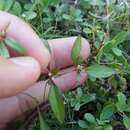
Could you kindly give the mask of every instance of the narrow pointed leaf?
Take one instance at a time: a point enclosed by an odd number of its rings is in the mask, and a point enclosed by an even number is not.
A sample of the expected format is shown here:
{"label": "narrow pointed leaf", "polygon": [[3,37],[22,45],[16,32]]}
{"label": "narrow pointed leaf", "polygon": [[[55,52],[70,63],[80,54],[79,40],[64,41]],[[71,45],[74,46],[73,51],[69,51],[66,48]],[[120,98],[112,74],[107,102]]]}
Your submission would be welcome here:
{"label": "narrow pointed leaf", "polygon": [[75,41],[72,49],[71,55],[73,63],[77,65],[81,63],[80,50],[81,52],[81,36],[78,36]]}
{"label": "narrow pointed leaf", "polygon": [[0,56],[2,56],[6,58],[9,58],[9,53],[7,48],[2,41],[0,44]]}
{"label": "narrow pointed leaf", "polygon": [[51,86],[49,93],[49,100],[51,108],[54,114],[60,123],[63,123],[64,122],[65,114],[65,109],[64,102],[62,97],[62,93],[61,92],[57,86]]}
{"label": "narrow pointed leaf", "polygon": [[45,46],[49,51],[51,54],[51,49],[47,40],[41,39],[43,42]]}
{"label": "narrow pointed leaf", "polygon": [[120,32],[112,39],[112,46],[115,47],[116,47],[121,43],[126,40],[127,35],[128,33],[124,31]]}
{"label": "narrow pointed leaf", "polygon": [[124,31],[121,31],[123,32],[119,32],[111,41],[107,41],[109,42],[104,46],[103,51],[107,53],[108,52],[112,49],[112,51],[113,51],[117,54],[118,52],[118,56],[120,52],[121,54],[121,50],[119,53],[119,49],[117,53],[117,48],[115,51],[115,47],[116,49],[118,45],[128,39],[127,38],[128,33]]}
{"label": "narrow pointed leaf", "polygon": [[38,112],[39,114],[40,127],[41,130],[50,130],[49,126],[48,125],[44,120],[42,116],[40,111]]}
{"label": "narrow pointed leaf", "polygon": [[6,45],[14,49],[19,53],[21,54],[25,54],[26,53],[26,49],[23,47],[21,47],[23,46],[18,43],[17,42],[17,41],[11,38],[6,38],[5,41]]}
{"label": "narrow pointed leaf", "polygon": [[113,53],[117,56],[121,56],[122,55],[122,51],[118,48],[112,48]]}

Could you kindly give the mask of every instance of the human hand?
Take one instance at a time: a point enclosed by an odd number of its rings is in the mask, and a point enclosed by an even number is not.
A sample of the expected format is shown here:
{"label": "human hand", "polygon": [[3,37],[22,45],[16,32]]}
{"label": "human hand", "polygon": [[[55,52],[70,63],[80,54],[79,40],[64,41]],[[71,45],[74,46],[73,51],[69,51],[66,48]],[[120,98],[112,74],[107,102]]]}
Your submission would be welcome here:
{"label": "human hand", "polygon": [[[6,37],[10,37],[15,39],[17,41],[24,47],[27,49],[27,56],[22,57],[13,50],[9,48],[10,53],[12,58],[6,59],[0,56],[0,130],[5,130],[6,124],[22,114],[28,110],[34,108],[36,105],[31,97],[30,97],[21,93],[26,93],[35,97],[41,104],[43,101],[43,93],[44,95],[46,81],[42,81],[36,82],[41,72],[47,69],[48,64],[52,69],[54,68],[65,69],[61,71],[61,73],[68,72],[58,77],[54,78],[54,82],[59,86],[61,90],[66,91],[73,88],[76,84],[76,72],[73,65],[71,58],[71,51],[74,41],[76,37],[65,38],[59,39],[48,40],[51,50],[51,56],[48,50],[44,46],[42,42],[39,38],[31,28],[31,27],[18,18],[14,16],[4,12],[0,12],[0,31],[4,30],[7,26]],[[82,44],[81,55],[83,59],[87,59],[90,52],[90,48],[88,42],[82,38]],[[83,72],[81,75],[81,84],[85,81],[87,75]],[[49,88],[48,84],[46,92],[46,100]]]}

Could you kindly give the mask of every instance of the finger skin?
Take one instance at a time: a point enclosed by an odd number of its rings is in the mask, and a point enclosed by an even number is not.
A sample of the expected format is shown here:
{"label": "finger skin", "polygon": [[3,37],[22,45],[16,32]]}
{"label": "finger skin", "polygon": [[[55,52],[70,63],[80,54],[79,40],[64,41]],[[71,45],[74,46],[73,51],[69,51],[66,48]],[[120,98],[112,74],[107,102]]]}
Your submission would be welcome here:
{"label": "finger skin", "polygon": [[[45,87],[46,81],[42,81],[35,84],[30,88],[22,94],[22,93],[16,96],[14,96],[10,98],[6,98],[0,99],[0,114],[1,112],[0,119],[0,124],[4,124],[9,122],[19,116],[24,114],[24,112],[33,108],[36,107],[36,102],[33,98],[38,99],[39,103],[45,102],[43,101],[47,100],[47,97],[50,86],[48,84],[46,90]],[[67,91],[75,87],[77,82],[76,77],[76,71],[71,71],[73,72],[70,72],[54,79],[54,81],[62,91]],[[83,73],[81,73],[81,78],[80,83],[83,83],[86,79],[86,75],[83,71]],[[45,99],[43,99],[44,91],[46,92],[45,97],[46,95]],[[32,95],[34,97],[32,98],[31,98]],[[31,95],[31,96],[27,96],[27,95]]]}
{"label": "finger skin", "polygon": [[[62,69],[60,68],[65,68],[69,66],[72,66],[73,64],[71,56],[72,47],[73,47],[75,39],[77,38],[75,37],[70,37],[68,38],[63,38],[48,40],[52,53],[51,54],[51,61],[50,63],[51,69],[57,68]],[[88,57],[90,53],[90,46],[87,40],[83,38],[81,40],[81,58],[84,60],[86,60]]]}
{"label": "finger skin", "polygon": [[40,65],[34,58],[28,57],[11,58],[10,60],[5,59],[1,57],[0,58],[0,98],[4,97],[11,96],[15,95],[22,91],[23,91],[36,82],[39,76],[41,71],[40,70]]}
{"label": "finger skin", "polygon": [[6,37],[10,37],[15,39],[20,44],[24,47],[25,47],[27,51],[27,55],[31,56],[32,57],[36,58],[36,60],[38,60],[43,70],[47,67],[50,60],[50,56],[49,52],[46,47],[45,47],[43,43],[38,36],[32,29],[29,25],[17,17],[6,12],[4,12],[0,11],[0,31],[7,29],[6,30]]}
{"label": "finger skin", "polygon": [[9,129],[7,125],[3,124],[4,125],[0,125],[0,130],[9,130]]}
{"label": "finger skin", "polygon": [[[36,34],[31,28],[30,26],[15,16],[12,15],[5,12],[0,11],[0,17],[1,21],[0,26],[0,31],[4,30],[7,26],[7,30],[6,33],[7,37],[11,37],[18,41],[24,47],[27,49],[27,55],[31,56],[37,59],[40,63],[43,69],[43,70],[47,67],[49,62],[50,62],[50,56],[49,52],[43,44],[42,42]],[[52,68],[64,68],[73,64],[71,58],[71,50],[75,41],[76,37],[69,37],[71,38],[66,38],[58,39],[48,40],[49,44],[51,47],[52,51],[52,55],[51,64]],[[89,56],[90,52],[90,47],[88,42],[86,39],[82,38],[82,44],[81,55],[82,59],[86,59]],[[63,62],[64,61],[66,62]]]}
{"label": "finger skin", "polygon": [[[49,40],[48,41],[51,51],[51,58],[50,63],[49,65],[51,70],[55,68],[61,69],[72,66],[73,64],[71,56],[71,51],[74,44],[74,42],[76,38],[77,37],[69,37],[67,38],[61,38]],[[87,40],[83,38],[82,37],[81,52],[81,58],[84,60],[86,60],[88,57],[90,53],[90,46]],[[13,55],[14,56],[18,56],[18,55],[15,51],[11,51]]]}
{"label": "finger skin", "polygon": [[[48,51],[43,45],[43,44],[39,38],[31,28],[31,27],[15,16],[9,14],[5,12],[0,12],[0,31],[4,30],[7,26],[9,24],[6,35],[13,38],[17,41],[24,47],[27,49],[27,55],[28,55],[35,58],[36,59],[31,58],[33,59],[35,63],[30,67],[31,66],[19,66],[7,60],[0,57],[0,77],[2,77],[0,80],[0,93],[1,91],[0,96],[2,97],[11,96],[20,92],[26,89],[34,83],[39,76],[40,72],[40,68],[38,63],[37,62],[38,60],[43,70],[47,67],[50,60],[50,55]],[[21,104],[23,108],[23,112],[35,106],[34,101],[30,97],[19,94],[19,95],[11,97],[12,98],[6,98],[0,99],[0,123],[5,123],[9,121],[22,114],[20,108]],[[69,37],[71,38],[67,38],[59,39],[49,40],[49,44],[52,50],[51,63],[52,68],[64,68],[73,65],[73,63],[71,59],[71,50],[75,41],[76,37]],[[76,72],[72,72],[72,73],[67,74],[62,77],[55,79],[56,84],[64,91],[71,89],[76,83]],[[43,93],[45,88],[45,82],[39,82],[34,85],[29,89],[25,92],[32,94],[35,97],[39,98],[39,101],[42,102]],[[82,43],[81,56],[84,60],[87,59],[88,55],[89,55],[90,51],[89,43],[83,37],[82,39]],[[86,76],[84,75],[82,79],[83,79],[84,82]],[[25,100],[27,100],[27,104],[26,102]],[[29,103],[29,108],[28,106]]]}

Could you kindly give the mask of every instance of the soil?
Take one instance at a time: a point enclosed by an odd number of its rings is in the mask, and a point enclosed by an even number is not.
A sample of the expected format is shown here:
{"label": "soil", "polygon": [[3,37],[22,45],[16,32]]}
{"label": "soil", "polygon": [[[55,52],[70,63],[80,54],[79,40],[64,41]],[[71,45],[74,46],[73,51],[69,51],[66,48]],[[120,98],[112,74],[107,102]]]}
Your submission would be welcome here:
{"label": "soil", "polygon": [[79,111],[75,111],[75,114],[74,119],[76,120],[83,119],[84,114],[87,113],[96,114],[97,108],[95,103],[93,102],[89,103],[88,103],[82,106]]}
{"label": "soil", "polygon": [[116,126],[115,126],[113,130],[126,130],[122,125],[118,125]]}

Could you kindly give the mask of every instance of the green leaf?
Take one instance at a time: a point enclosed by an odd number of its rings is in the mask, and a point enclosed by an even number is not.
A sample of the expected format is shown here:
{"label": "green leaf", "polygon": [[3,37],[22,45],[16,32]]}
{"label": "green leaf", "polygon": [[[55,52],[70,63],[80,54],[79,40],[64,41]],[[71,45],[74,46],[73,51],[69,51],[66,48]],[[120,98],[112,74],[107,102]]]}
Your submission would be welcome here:
{"label": "green leaf", "polygon": [[113,47],[111,41],[107,41],[109,42],[106,42],[105,46],[103,48],[103,52],[108,53],[110,52]]}
{"label": "green leaf", "polygon": [[7,11],[11,10],[11,8],[14,2],[13,0],[5,0],[5,5],[4,10]]}
{"label": "green leaf", "polygon": [[114,113],[115,111],[115,106],[112,104],[108,104],[110,105],[105,106],[102,111],[100,115],[100,120],[109,120]]}
{"label": "green leaf", "polygon": [[41,5],[44,9],[48,7],[49,3],[49,0],[39,0]]}
{"label": "green leaf", "polygon": [[81,36],[78,36],[75,41],[72,49],[71,55],[73,63],[77,65],[81,63],[80,50],[81,52]]}
{"label": "green leaf", "polygon": [[85,28],[84,27],[83,32],[87,34],[91,34],[92,32],[92,30],[88,28]]}
{"label": "green leaf", "polygon": [[81,72],[79,71],[77,71],[76,79],[79,83],[80,82],[81,76]]}
{"label": "green leaf", "polygon": [[130,104],[129,102],[126,106],[124,111],[126,112],[130,112]]}
{"label": "green leaf", "polygon": [[122,55],[122,51],[118,48],[112,48],[113,53],[117,56],[121,56]]}
{"label": "green leaf", "polygon": [[84,103],[88,103],[94,101],[96,98],[95,94],[90,94],[92,95],[88,95],[82,96],[82,99]]}
{"label": "green leaf", "polygon": [[2,56],[6,58],[9,58],[10,57],[9,54],[7,47],[5,46],[3,42],[1,42],[0,45],[0,56]]}
{"label": "green leaf", "polygon": [[83,120],[79,120],[78,123],[79,126],[84,129],[85,128],[87,128],[87,123]]}
{"label": "green leaf", "polygon": [[100,47],[100,42],[99,41],[95,41],[94,43],[94,47],[97,49],[101,48]]}
{"label": "green leaf", "polygon": [[104,53],[105,58],[109,60],[109,61],[113,61],[114,57],[115,56],[111,53]]}
{"label": "green leaf", "polygon": [[79,98],[83,96],[83,90],[81,88],[77,88],[77,97]]}
{"label": "green leaf", "polygon": [[116,47],[125,40],[126,40],[126,35],[127,37],[128,33],[124,31],[120,32],[112,39],[112,46],[115,47]]}
{"label": "green leaf", "polygon": [[121,92],[119,92],[117,96],[118,100],[118,102],[116,104],[117,109],[121,112],[123,112],[125,110],[126,106],[126,96]]}
{"label": "green leaf", "polygon": [[84,117],[89,123],[96,124],[97,123],[95,117],[90,113],[86,113],[84,116]]}
{"label": "green leaf", "polygon": [[56,117],[60,123],[63,123],[65,118],[65,109],[64,102],[62,97],[62,93],[61,92],[57,86],[51,86],[51,87],[49,91],[49,100],[52,110],[54,113]]}
{"label": "green leaf", "polygon": [[5,0],[0,0],[0,10],[4,10]]}
{"label": "green leaf", "polygon": [[123,115],[123,123],[128,130],[130,130],[130,118],[125,115]]}
{"label": "green leaf", "polygon": [[89,76],[91,76],[97,78],[106,78],[112,75],[113,73],[114,75],[114,72],[112,68],[102,65],[93,65],[91,66],[90,66],[86,69]]}
{"label": "green leaf", "polygon": [[6,45],[14,49],[19,53],[21,54],[25,54],[26,53],[26,49],[23,47],[21,46],[23,45],[21,45],[14,40],[15,39],[9,38],[7,38],[4,40]]}
{"label": "green leaf", "polygon": [[63,16],[63,19],[67,20],[71,20],[71,16],[66,14],[63,14],[62,18]]}
{"label": "green leaf", "polygon": [[[112,40],[107,42],[103,49],[104,52],[106,53],[110,52],[111,48],[113,52],[114,51],[115,54],[120,55],[118,54],[122,52],[119,52],[119,50],[116,50],[118,49],[117,46],[121,43],[125,41],[128,34],[127,32],[123,31],[121,32],[119,32]],[[113,48],[114,48],[114,49],[113,50]],[[115,49],[115,48],[116,48],[116,49]],[[117,52],[117,51],[118,51],[118,52]]]}
{"label": "green leaf", "polygon": [[10,9],[13,4],[13,0],[0,0],[0,10],[9,11]]}
{"label": "green leaf", "polygon": [[104,39],[106,35],[105,32],[101,31],[97,31],[97,36],[99,37],[100,41],[104,41],[102,40]]}
{"label": "green leaf", "polygon": [[50,4],[54,6],[55,5],[56,5],[61,1],[59,0],[49,0]]}
{"label": "green leaf", "polygon": [[46,8],[50,5],[55,6],[61,1],[59,0],[40,0],[40,3],[43,8],[44,9],[48,9]]}
{"label": "green leaf", "polygon": [[79,102],[77,103],[76,104],[74,108],[75,111],[79,111],[80,107],[81,106]]}
{"label": "green leaf", "polygon": [[13,7],[11,9],[11,13],[12,13],[19,16],[21,14],[22,10],[22,8],[19,2],[16,1],[13,5]]}
{"label": "green leaf", "polygon": [[28,20],[30,20],[34,19],[37,15],[37,13],[33,11],[26,11],[23,13],[23,17],[24,17]]}
{"label": "green leaf", "polygon": [[98,125],[103,126],[107,124],[108,123],[110,123],[110,120],[101,120],[97,119],[97,121]]}
{"label": "green leaf", "polygon": [[43,39],[41,39],[43,42],[45,46],[49,51],[51,54],[51,49],[47,40]]}
{"label": "green leaf", "polygon": [[126,96],[121,92],[119,92],[117,96],[118,98],[118,102],[122,105],[126,105]]}
{"label": "green leaf", "polygon": [[41,111],[38,111],[40,123],[40,129],[43,130],[50,130],[49,126],[48,125],[44,120],[40,112]]}
{"label": "green leaf", "polygon": [[104,128],[104,130],[113,130],[113,129],[111,125],[106,125]]}

